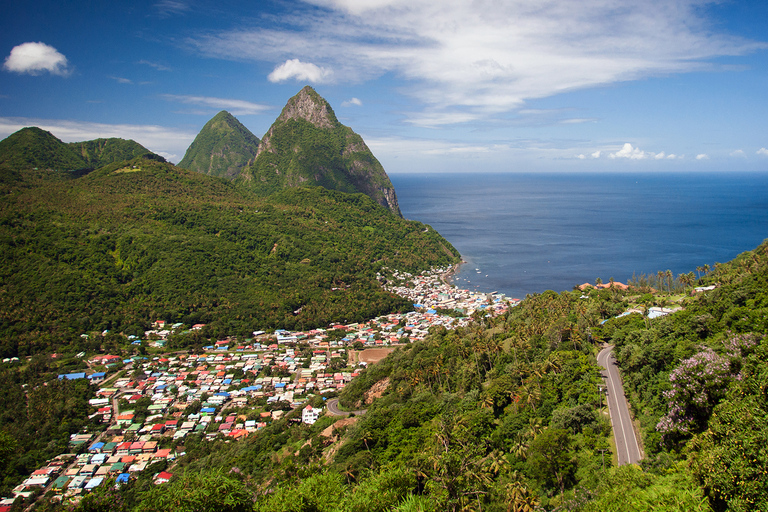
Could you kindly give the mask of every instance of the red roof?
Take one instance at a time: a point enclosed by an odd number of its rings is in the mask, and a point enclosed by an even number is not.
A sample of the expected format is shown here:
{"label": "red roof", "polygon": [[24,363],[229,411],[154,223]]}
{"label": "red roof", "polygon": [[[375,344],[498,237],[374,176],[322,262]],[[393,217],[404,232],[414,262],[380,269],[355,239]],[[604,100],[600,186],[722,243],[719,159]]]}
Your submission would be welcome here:
{"label": "red roof", "polygon": [[160,480],[167,481],[171,479],[173,475],[172,474],[165,471],[162,471],[156,476],[156,480]]}

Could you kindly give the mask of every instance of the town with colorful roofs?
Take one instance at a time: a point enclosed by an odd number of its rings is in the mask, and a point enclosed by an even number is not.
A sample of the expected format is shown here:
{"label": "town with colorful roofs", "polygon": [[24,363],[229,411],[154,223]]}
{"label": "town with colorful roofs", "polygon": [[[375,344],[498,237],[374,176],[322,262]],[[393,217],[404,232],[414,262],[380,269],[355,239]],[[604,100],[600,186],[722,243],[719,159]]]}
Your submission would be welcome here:
{"label": "town with colorful roofs", "polygon": [[[252,338],[242,342],[232,338],[219,340],[203,349],[202,353],[177,352],[140,355],[125,359],[107,353],[87,358],[89,371],[59,375],[58,379],[86,379],[97,389],[89,404],[93,409],[92,417],[105,426],[99,432],[82,432],[71,436],[68,453],[59,455],[35,471],[15,489],[13,496],[0,500],[0,512],[8,511],[15,498],[52,492],[64,499],[75,499],[113,479],[117,486],[162,463],[165,469],[152,475],[154,483],[161,484],[171,479],[174,463],[185,454],[183,447],[187,436],[235,441],[253,435],[269,423],[296,409],[301,409],[301,423],[313,424],[326,410],[308,404],[316,396],[332,396],[365,370],[367,363],[363,354],[368,350],[385,349],[384,353],[399,346],[423,339],[434,325],[452,329],[466,325],[474,314],[498,315],[520,302],[497,293],[489,294],[461,290],[446,281],[453,269],[440,268],[418,275],[388,270],[387,277],[378,276],[385,289],[413,301],[415,311],[382,316],[363,323],[337,324],[304,332],[278,330],[272,333],[254,331]],[[145,336],[151,348],[162,351],[168,337],[181,330],[199,330],[205,326],[168,325],[159,319]]]}

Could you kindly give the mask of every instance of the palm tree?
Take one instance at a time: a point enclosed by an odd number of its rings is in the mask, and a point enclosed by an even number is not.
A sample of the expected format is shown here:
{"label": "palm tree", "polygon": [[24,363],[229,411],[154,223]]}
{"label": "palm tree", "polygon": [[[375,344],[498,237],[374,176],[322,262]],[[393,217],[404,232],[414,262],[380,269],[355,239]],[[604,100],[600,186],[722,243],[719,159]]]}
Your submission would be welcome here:
{"label": "palm tree", "polygon": [[666,270],[665,275],[667,279],[669,291],[670,294],[672,294],[673,279],[673,275],[672,271],[670,269]]}
{"label": "palm tree", "polygon": [[534,439],[543,431],[542,418],[538,418],[530,417],[529,422],[528,430],[525,435],[529,438]]}

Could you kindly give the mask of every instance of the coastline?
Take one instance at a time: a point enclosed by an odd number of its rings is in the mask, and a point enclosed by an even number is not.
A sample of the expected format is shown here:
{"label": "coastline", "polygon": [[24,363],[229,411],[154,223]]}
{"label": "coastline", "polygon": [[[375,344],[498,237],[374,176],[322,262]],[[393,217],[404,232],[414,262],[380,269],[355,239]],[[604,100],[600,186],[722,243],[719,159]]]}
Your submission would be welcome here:
{"label": "coastline", "polygon": [[451,269],[441,275],[440,278],[445,285],[455,287],[455,286],[452,282],[452,278],[458,273],[460,266],[467,263],[467,262],[462,259],[459,263],[452,265]]}

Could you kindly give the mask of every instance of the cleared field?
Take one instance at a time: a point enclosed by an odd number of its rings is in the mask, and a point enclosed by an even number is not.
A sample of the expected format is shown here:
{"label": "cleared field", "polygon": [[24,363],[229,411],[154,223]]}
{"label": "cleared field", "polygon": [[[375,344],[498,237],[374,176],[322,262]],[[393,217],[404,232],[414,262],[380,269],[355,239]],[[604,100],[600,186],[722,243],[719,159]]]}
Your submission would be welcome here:
{"label": "cleared field", "polygon": [[357,357],[360,362],[364,362],[368,364],[373,364],[381,360],[387,356],[390,352],[394,351],[396,347],[388,347],[384,348],[372,348],[366,349],[357,353]]}

